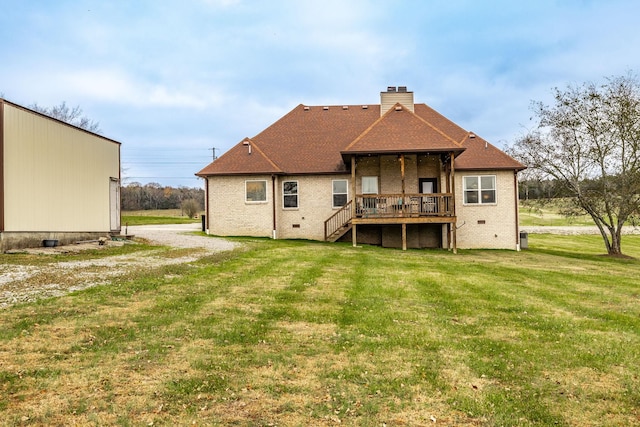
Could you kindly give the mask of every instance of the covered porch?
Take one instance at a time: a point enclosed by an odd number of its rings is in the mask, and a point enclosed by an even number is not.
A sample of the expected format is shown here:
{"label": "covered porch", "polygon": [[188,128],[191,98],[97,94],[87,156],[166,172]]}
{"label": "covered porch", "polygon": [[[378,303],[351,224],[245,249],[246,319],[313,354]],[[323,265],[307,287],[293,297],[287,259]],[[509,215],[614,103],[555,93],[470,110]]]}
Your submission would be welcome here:
{"label": "covered porch", "polygon": [[351,194],[355,195],[344,207],[325,222],[325,239],[335,241],[350,231],[354,247],[360,241],[366,241],[363,235],[359,240],[358,229],[369,232],[377,226],[387,234],[396,232],[401,242],[400,247],[405,251],[413,237],[406,233],[417,233],[424,234],[424,230],[430,227],[432,235],[440,224],[442,238],[438,239],[440,247],[457,252],[455,226],[456,220],[454,174],[454,158],[460,151],[421,151],[404,153],[350,153],[344,161],[349,161],[351,172]]}

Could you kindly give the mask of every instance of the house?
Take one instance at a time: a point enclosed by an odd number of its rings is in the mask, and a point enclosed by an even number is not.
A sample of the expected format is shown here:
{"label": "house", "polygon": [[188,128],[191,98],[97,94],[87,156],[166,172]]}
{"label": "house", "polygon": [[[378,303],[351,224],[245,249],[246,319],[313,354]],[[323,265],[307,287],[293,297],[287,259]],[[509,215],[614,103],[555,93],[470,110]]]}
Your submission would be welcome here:
{"label": "house", "polygon": [[414,94],[401,85],[381,93],[381,105],[298,106],[253,138],[246,138],[196,174],[206,181],[206,233],[223,236],[265,236],[290,239],[338,240],[400,248],[484,248],[519,249],[517,173],[524,166],[474,133],[465,130],[426,105],[414,102]]}
{"label": "house", "polygon": [[4,252],[9,249],[42,246],[44,240],[58,240],[59,244],[96,238],[120,231],[120,143],[44,115],[0,98],[0,250]]}

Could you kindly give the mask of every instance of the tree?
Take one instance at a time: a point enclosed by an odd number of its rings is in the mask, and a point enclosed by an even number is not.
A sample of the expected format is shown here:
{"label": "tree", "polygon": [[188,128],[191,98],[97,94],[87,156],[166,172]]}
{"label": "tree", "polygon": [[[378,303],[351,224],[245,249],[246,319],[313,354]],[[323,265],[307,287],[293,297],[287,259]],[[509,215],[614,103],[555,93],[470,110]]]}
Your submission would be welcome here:
{"label": "tree", "polygon": [[99,122],[94,121],[85,116],[82,115],[83,111],[78,105],[72,108],[69,108],[64,101],[60,105],[49,108],[39,106],[36,102],[29,107],[33,110],[51,117],[65,122],[94,133],[100,133]]}
{"label": "tree", "polygon": [[197,213],[201,210],[200,203],[195,199],[187,199],[182,202],[181,207],[184,212],[190,219],[194,218]]}
{"label": "tree", "polygon": [[640,211],[640,83],[635,75],[628,73],[627,75],[608,78],[604,84],[586,83],[580,86],[567,86],[566,90],[554,89],[554,104],[550,106],[539,102],[533,103],[534,114],[538,121],[536,128],[518,140],[510,150],[513,155],[528,166],[540,171],[566,188],[575,204],[589,214],[602,235],[608,255],[621,255],[621,233],[624,223]]}

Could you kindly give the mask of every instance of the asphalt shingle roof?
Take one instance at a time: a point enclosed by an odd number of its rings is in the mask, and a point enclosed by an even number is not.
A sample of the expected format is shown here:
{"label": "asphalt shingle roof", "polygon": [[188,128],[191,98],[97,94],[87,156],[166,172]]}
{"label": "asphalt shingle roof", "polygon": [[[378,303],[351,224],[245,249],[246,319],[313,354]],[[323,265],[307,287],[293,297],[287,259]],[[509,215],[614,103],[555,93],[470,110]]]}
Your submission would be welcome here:
{"label": "asphalt shingle roof", "polygon": [[460,153],[455,159],[455,167],[460,170],[501,169],[523,169],[524,166],[481,138],[471,138],[470,133],[424,104],[415,104],[413,113],[399,103],[381,117],[380,105],[316,106],[299,105],[280,119],[251,139],[246,138],[195,175],[202,176],[240,174],[320,174],[343,173],[347,171],[343,158],[355,154],[369,153],[450,152]]}

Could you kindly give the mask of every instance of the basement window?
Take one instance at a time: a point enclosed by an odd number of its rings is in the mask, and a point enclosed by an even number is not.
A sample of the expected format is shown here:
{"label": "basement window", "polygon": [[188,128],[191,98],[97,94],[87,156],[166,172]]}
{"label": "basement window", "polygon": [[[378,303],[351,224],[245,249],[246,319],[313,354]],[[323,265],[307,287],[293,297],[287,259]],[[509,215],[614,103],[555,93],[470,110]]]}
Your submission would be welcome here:
{"label": "basement window", "polygon": [[267,202],[267,180],[246,180],[245,183],[245,188],[246,202]]}

